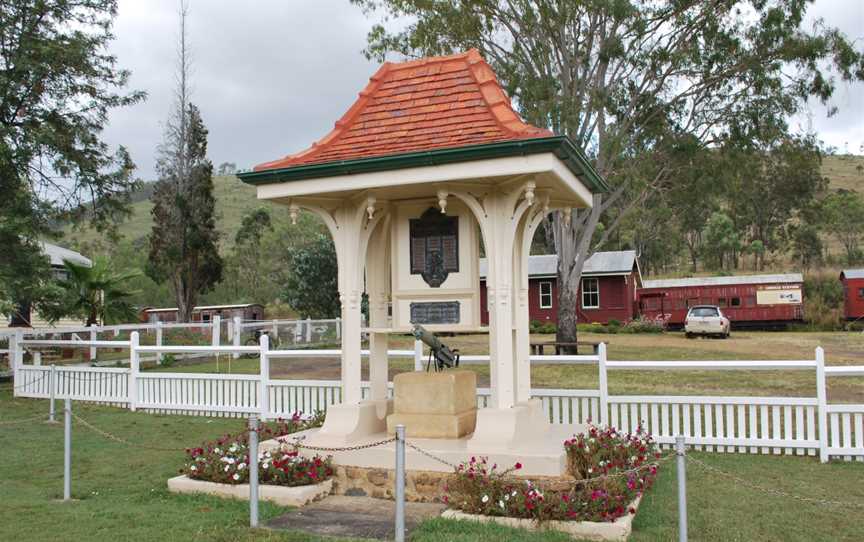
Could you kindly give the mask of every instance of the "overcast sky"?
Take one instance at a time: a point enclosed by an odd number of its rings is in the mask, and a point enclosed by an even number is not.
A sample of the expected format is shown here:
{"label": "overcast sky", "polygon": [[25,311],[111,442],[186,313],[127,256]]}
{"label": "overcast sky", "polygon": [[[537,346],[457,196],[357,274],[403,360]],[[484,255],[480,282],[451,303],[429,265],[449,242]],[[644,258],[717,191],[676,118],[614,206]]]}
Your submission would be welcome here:
{"label": "overcast sky", "polygon": [[[248,3],[235,0],[192,0],[188,34],[193,49],[193,102],[199,106],[210,133],[208,154],[215,165],[228,161],[245,168],[304,149],[331,129],[334,123],[352,103],[378,66],[361,55],[372,21],[346,0],[257,0]],[[121,67],[132,71],[130,88],[145,90],[149,96],[145,103],[112,112],[105,138],[111,145],[126,145],[138,167],[137,175],[146,180],[154,179],[154,156],[172,100],[177,30],[177,0],[120,0],[119,14],[115,24],[116,41],[111,45]],[[833,100],[840,113],[827,119],[825,109],[815,103],[812,108],[812,125],[825,143],[857,153],[864,142],[864,85],[840,85]],[[864,43],[864,0],[818,0],[810,12]],[[807,116],[794,120],[797,125],[808,127]]]}

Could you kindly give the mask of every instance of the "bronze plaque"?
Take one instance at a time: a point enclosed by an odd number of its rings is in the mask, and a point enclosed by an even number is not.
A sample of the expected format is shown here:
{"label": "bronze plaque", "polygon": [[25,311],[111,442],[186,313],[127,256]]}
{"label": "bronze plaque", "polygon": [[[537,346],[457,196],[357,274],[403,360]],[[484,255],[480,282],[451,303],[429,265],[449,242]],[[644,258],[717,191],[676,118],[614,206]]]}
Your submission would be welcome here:
{"label": "bronze plaque", "polygon": [[441,213],[438,209],[430,208],[418,219],[409,220],[410,252],[410,274],[420,274],[425,282],[434,288],[440,287],[450,273],[459,271],[458,217],[451,217]]}
{"label": "bronze plaque", "polygon": [[415,302],[410,304],[410,322],[413,324],[458,324],[460,320],[460,303],[456,301],[448,302]]}

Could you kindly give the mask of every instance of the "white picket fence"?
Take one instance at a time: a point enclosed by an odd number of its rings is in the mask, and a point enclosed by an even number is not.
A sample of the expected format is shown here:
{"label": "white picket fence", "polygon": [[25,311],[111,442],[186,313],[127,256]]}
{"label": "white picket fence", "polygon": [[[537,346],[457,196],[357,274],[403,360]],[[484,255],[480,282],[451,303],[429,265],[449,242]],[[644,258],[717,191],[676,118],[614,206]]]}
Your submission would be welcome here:
{"label": "white picket fence", "polygon": [[[675,435],[684,435],[691,446],[713,452],[803,455],[817,455],[825,462],[831,457],[864,461],[864,405],[827,404],[826,377],[864,377],[864,366],[825,366],[823,349],[817,348],[813,360],[790,361],[607,361],[605,344],[596,355],[550,356],[531,355],[532,364],[596,364],[599,374],[598,390],[532,389],[532,396],[541,400],[552,424],[583,424],[593,420],[631,432],[641,425],[663,445],[672,445]],[[53,384],[54,396],[125,406],[133,410],[226,416],[235,416],[257,413],[266,418],[288,417],[295,412],[319,411],[342,400],[339,381],[273,379],[268,368],[273,358],[337,357],[339,350],[270,350],[265,336],[259,346],[139,346],[137,333],[132,334],[130,341],[100,341],[98,346],[124,347],[130,350],[130,368],[56,367],[21,364],[24,351],[73,341],[30,340],[12,341],[15,394],[22,397],[48,398]],[[608,394],[608,372],[609,371],[812,371],[817,390],[816,397],[628,396]],[[141,354],[192,353],[216,354],[257,354],[261,361],[259,374],[218,374],[140,371]],[[416,350],[389,350],[389,358],[413,358],[417,368],[423,353]],[[478,407],[486,407],[492,394],[488,388],[477,389]],[[489,356],[464,356],[464,364],[488,363]],[[91,342],[83,341],[75,344],[89,349]],[[368,396],[369,384],[364,383],[364,396]]]}

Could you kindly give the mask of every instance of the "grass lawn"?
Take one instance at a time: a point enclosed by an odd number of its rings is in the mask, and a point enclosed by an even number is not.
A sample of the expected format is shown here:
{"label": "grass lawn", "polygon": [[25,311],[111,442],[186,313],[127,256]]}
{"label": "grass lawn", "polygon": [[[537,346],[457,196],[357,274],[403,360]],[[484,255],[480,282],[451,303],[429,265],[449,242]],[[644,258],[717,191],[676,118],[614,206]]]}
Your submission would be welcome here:
{"label": "grass lawn", "polygon": [[[587,341],[607,341],[609,360],[800,360],[813,359],[815,347],[821,346],[825,349],[827,365],[864,364],[864,333],[838,332],[749,332],[734,332],[730,340],[702,339],[686,339],[683,333],[606,335],[582,333],[579,339]],[[815,371],[610,371],[609,376],[609,391],[614,394],[805,396],[815,397]],[[595,366],[533,365],[532,382],[535,387],[587,389],[597,389],[598,374]],[[339,379],[339,361],[317,358],[312,360],[276,359],[271,361],[271,371],[275,378],[308,379]],[[213,359],[191,361],[181,367],[157,368],[164,371],[258,373],[258,359],[229,360],[229,356],[222,356],[218,362]],[[828,378],[828,399],[836,403],[864,403],[864,378],[847,378]],[[488,337],[484,335],[462,335],[442,339],[445,343],[467,354],[488,353]],[[406,336],[391,338],[391,349],[413,349],[413,339]],[[391,373],[413,370],[413,360],[394,360],[390,362]],[[482,385],[488,384],[488,365],[471,365],[467,367],[478,373]],[[552,335],[533,335],[532,341],[553,341]]]}
{"label": "grass lawn", "polygon": [[[106,439],[73,424],[73,503],[57,502],[62,493],[63,426],[36,422],[22,425],[0,426],[0,501],[0,540],[122,540],[313,541],[321,539],[303,534],[248,529],[247,503],[202,496],[180,496],[167,493],[165,480],[175,474],[182,461],[182,453],[133,448]],[[691,539],[703,541],[757,540],[772,541],[860,540],[861,509],[814,505],[757,493],[726,479],[711,477],[693,464],[688,468],[688,484]],[[700,460],[761,485],[812,497],[864,504],[864,463],[833,463],[821,466],[814,458],[710,454],[698,454]],[[242,421],[234,419],[154,415],[77,403],[73,406],[77,414],[99,427],[126,439],[160,447],[185,447],[241,428]],[[668,462],[657,482],[644,499],[634,526],[633,541],[676,540],[677,533],[674,467]],[[549,533],[535,533],[435,519],[422,524],[412,537],[413,542],[474,541],[550,542],[567,540],[565,536]],[[7,383],[0,390],[0,423],[48,412],[45,400],[13,399]],[[261,514],[264,520],[281,513],[283,509],[262,502]]]}

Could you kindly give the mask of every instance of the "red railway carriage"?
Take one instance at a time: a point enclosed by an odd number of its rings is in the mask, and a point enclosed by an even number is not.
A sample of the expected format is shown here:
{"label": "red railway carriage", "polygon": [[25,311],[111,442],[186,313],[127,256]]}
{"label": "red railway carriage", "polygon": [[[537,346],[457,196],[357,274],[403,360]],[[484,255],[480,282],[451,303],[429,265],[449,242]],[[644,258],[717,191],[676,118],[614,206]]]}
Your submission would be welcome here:
{"label": "red railway carriage", "polygon": [[670,327],[677,328],[682,327],[689,307],[696,305],[718,305],[735,328],[750,327],[777,327],[803,320],[803,277],[800,273],[787,274],[759,275],[650,280],[645,281],[638,293],[640,313],[646,318],[665,320]]}
{"label": "red railway carriage", "polygon": [[842,282],[844,291],[844,315],[847,320],[855,320],[864,319],[864,268],[860,269],[853,269],[843,270],[840,275],[840,281]]}
{"label": "red railway carriage", "polygon": [[[581,286],[577,295],[577,318],[580,323],[607,323],[613,319],[625,324],[637,316],[636,292],[642,281],[635,251],[608,251],[595,253],[584,263]],[[543,323],[557,321],[558,288],[557,279],[557,255],[536,255],[529,257],[528,265],[529,283],[529,319]],[[481,285],[481,319],[484,325],[488,323],[488,317],[485,279],[487,266],[485,259],[481,259],[480,265]]]}

